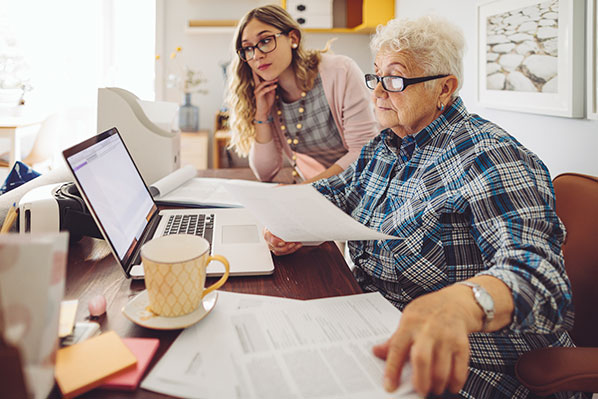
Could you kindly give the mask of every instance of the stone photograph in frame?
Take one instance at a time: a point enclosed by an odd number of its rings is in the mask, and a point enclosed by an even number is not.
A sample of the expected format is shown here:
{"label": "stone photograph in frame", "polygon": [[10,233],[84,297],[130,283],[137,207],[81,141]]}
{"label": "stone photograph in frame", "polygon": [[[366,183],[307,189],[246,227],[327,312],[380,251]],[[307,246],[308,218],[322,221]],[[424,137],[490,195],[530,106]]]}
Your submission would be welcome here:
{"label": "stone photograph in frame", "polygon": [[566,117],[584,117],[584,38],[584,2],[575,0],[487,0],[478,3],[477,10],[478,69],[477,88],[477,98],[480,105],[493,108]]}
{"label": "stone photograph in frame", "polygon": [[598,0],[588,0],[587,25],[587,52],[586,56],[587,66],[587,75],[588,82],[587,89],[587,118],[598,120],[598,34]]}

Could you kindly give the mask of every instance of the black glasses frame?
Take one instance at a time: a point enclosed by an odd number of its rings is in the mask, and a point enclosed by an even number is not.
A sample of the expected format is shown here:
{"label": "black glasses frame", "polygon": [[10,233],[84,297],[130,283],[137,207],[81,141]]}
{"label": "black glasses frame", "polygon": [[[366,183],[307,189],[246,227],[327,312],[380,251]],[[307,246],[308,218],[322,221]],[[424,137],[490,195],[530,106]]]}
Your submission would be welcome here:
{"label": "black glasses frame", "polygon": [[[388,92],[402,92],[410,85],[427,81],[442,78],[450,75],[447,74],[430,76],[425,77],[411,78],[406,78],[399,76],[393,75],[383,76],[381,77],[374,74],[366,74],[365,77],[366,86],[373,91],[380,82],[384,90]],[[403,83],[401,90],[389,89],[386,84],[389,78],[400,78]],[[372,80],[376,80],[376,83],[372,88],[369,84]]]}
{"label": "black glasses frame", "polygon": [[[266,36],[259,40],[255,45],[238,48],[236,51],[239,57],[242,61],[247,62],[251,60],[255,57],[256,49],[265,54],[269,53],[273,51],[277,48],[277,37],[281,36],[286,34],[286,32],[278,32],[278,33]],[[267,44],[263,43],[266,39],[272,39],[274,42],[274,46],[271,50],[267,51],[261,50],[263,49],[259,47],[263,47]],[[252,51],[252,56],[248,58],[245,57],[245,53],[250,50]]]}

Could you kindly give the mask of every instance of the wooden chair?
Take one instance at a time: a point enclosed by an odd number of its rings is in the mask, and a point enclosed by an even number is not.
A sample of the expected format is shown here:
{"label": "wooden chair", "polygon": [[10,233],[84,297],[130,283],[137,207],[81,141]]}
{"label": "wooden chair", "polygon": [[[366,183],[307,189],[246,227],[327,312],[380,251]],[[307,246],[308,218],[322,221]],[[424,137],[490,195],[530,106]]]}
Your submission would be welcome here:
{"label": "wooden chair", "polygon": [[[59,138],[64,130],[64,125],[61,114],[53,114],[44,119],[41,123],[33,141],[33,145],[26,156],[21,161],[34,169],[36,165],[49,162],[58,149]],[[1,154],[0,167],[12,167],[4,158],[6,158],[8,154]]]}
{"label": "wooden chair", "polygon": [[47,117],[42,124],[36,137],[30,152],[23,160],[22,162],[35,169],[35,166],[46,163],[50,163],[52,159],[58,151],[60,142],[60,139],[64,133],[65,129],[64,117],[61,114],[57,113]]}
{"label": "wooden chair", "polygon": [[521,356],[515,367],[516,375],[520,382],[534,394],[541,397],[553,395],[557,392],[566,391],[598,392],[598,207],[598,177],[572,173],[558,175],[553,181],[556,198],[556,212],[566,227],[567,235],[563,248],[566,270],[571,282],[575,314],[574,326],[571,335],[577,348],[545,348],[532,351]]}

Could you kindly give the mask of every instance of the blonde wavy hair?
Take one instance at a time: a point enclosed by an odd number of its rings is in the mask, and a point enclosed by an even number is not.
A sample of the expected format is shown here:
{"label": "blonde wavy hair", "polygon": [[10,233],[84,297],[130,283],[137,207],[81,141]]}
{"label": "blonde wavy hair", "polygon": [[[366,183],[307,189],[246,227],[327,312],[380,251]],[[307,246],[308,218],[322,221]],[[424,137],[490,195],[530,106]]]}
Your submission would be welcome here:
{"label": "blonde wavy hair", "polygon": [[318,73],[318,66],[321,58],[321,54],[329,49],[330,41],[323,50],[305,50],[302,46],[302,33],[301,28],[285,9],[277,5],[269,5],[256,8],[247,13],[240,21],[234,34],[233,47],[234,55],[228,71],[228,91],[226,101],[231,110],[230,123],[232,134],[230,148],[234,148],[237,154],[244,157],[248,156],[250,150],[255,140],[255,128],[253,121],[256,109],[254,93],[254,85],[252,73],[250,66],[239,58],[235,51],[241,47],[243,31],[248,23],[254,19],[274,27],[286,34],[292,31],[296,31],[299,38],[298,48],[294,49],[291,64],[296,76],[300,89],[304,91],[311,90]]}

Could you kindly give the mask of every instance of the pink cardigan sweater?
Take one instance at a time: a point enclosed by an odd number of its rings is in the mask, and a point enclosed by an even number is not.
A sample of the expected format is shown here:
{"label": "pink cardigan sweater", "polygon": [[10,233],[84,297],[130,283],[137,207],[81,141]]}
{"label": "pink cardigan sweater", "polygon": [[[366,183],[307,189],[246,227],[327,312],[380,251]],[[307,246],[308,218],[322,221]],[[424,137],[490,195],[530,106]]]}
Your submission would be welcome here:
{"label": "pink cardigan sweater", "polygon": [[[344,146],[349,151],[335,162],[344,169],[357,159],[362,147],[380,132],[374,117],[369,92],[365,85],[362,71],[352,59],[342,55],[322,54],[319,70],[324,91]],[[272,124],[274,137],[272,141],[262,144],[255,142],[252,147],[249,156],[249,164],[255,175],[262,181],[271,181],[283,165],[283,150],[289,159],[292,155],[292,150],[282,134],[279,122],[276,117]],[[297,153],[297,165],[306,179],[310,178],[324,171],[325,167],[315,159],[304,154]]]}

